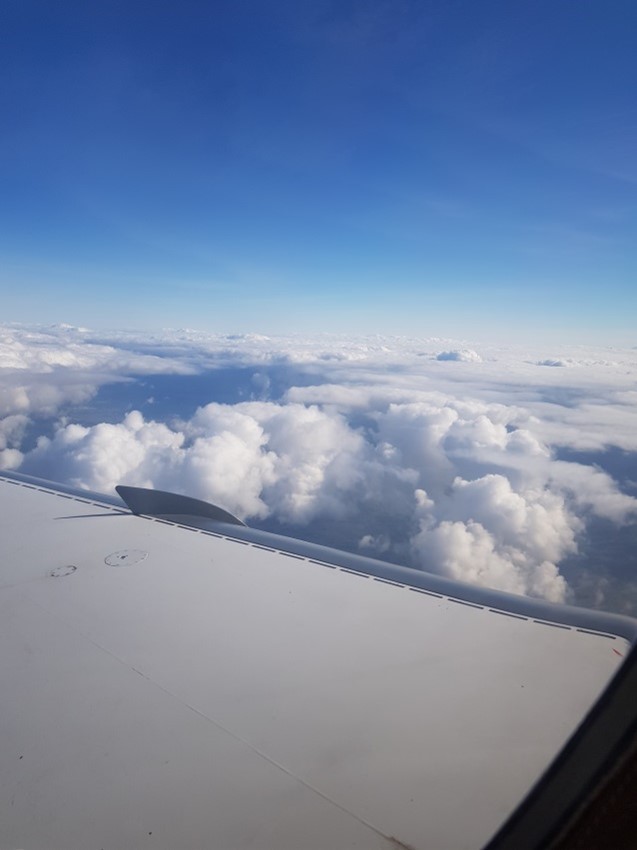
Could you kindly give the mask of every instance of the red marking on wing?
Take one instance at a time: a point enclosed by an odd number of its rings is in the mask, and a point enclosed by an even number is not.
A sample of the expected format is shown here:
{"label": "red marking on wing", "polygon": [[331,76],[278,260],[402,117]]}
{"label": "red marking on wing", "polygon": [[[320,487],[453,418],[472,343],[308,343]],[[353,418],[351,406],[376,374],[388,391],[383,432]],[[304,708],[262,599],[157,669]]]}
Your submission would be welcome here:
{"label": "red marking on wing", "polygon": [[613,652],[617,654],[618,656],[623,657],[624,657],[622,653],[617,650],[618,649],[613,648]]}

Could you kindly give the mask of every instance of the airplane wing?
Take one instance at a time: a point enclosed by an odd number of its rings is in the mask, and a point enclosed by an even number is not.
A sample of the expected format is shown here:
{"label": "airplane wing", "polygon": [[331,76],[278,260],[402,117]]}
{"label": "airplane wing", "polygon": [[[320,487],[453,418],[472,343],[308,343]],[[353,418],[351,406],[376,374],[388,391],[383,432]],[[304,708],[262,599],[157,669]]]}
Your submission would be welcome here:
{"label": "airplane wing", "polygon": [[634,664],[626,662],[637,635],[637,622],[618,616],[563,607],[460,584],[416,571],[247,528],[228,513],[192,499],[135,488],[119,488],[122,499],[78,491],[16,474],[0,474],[0,848],[7,850],[239,849],[416,848],[447,850],[539,847],[565,814],[572,811],[634,719],[635,705],[627,706],[625,677],[634,677]]}

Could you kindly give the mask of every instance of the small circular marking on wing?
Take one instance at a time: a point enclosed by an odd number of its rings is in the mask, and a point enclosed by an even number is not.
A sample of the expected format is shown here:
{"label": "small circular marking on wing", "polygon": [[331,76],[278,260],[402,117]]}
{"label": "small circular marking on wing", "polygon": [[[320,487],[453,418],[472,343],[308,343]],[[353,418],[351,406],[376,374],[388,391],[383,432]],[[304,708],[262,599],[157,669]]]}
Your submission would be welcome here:
{"label": "small circular marking on wing", "polygon": [[76,571],[77,567],[73,565],[63,565],[50,570],[49,575],[51,577],[62,577],[70,575]]}
{"label": "small circular marking on wing", "polygon": [[132,549],[125,549],[110,553],[105,559],[105,564],[118,567],[123,566],[129,566],[140,562],[144,560],[148,557],[148,552],[142,550]]}

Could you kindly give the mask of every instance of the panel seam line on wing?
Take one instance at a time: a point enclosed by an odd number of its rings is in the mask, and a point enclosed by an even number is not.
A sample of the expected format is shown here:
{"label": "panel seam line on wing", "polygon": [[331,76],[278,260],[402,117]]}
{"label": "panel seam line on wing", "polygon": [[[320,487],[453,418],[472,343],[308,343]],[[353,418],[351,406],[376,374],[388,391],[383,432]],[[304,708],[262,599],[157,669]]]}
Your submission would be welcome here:
{"label": "panel seam line on wing", "polygon": [[188,710],[210,723],[258,756],[333,806],[371,830],[385,840],[404,850],[414,850],[409,846],[393,836],[388,836],[364,818],[347,808],[276,760],[263,751],[241,735],[228,728],[222,723],[195,706],[185,701],[149,675],[98,642],[80,629],[70,623],[63,617],[29,596],[29,601],[49,616],[58,620],[67,628],[84,639],[97,649],[145,680],[150,684]]}

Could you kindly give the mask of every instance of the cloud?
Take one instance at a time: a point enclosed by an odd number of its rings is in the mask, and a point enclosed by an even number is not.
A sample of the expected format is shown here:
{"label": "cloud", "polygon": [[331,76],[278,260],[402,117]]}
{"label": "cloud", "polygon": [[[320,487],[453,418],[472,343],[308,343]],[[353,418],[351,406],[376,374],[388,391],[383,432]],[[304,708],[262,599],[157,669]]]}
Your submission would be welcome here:
{"label": "cloud", "polygon": [[[551,460],[548,449],[530,435],[505,429],[500,408],[485,412],[466,405],[389,404],[384,412],[372,411],[375,429],[358,428],[337,410],[291,403],[248,402],[232,405],[212,403],[200,408],[191,419],[172,426],[144,419],[136,410],[118,424],[62,425],[51,439],[42,437],[24,459],[23,470],[92,489],[110,491],[118,482],[181,491],[222,505],[245,519],[273,517],[289,526],[307,523],[319,517],[344,517],[357,513],[357,528],[364,528],[366,515],[377,516],[388,501],[412,516],[411,564],[460,579],[558,601],[566,599],[566,584],[557,567],[564,557],[577,551],[577,538],[585,526],[582,510],[622,523],[637,512],[637,500],[620,493],[609,476],[591,467]],[[393,545],[391,528],[380,530],[372,522],[358,541],[358,547],[386,554]],[[501,472],[484,472],[495,465]]]}
{"label": "cloud", "polygon": [[420,531],[412,538],[412,545],[424,567],[449,576],[514,592],[544,597],[552,601],[565,601],[566,582],[559,574],[557,563],[567,554],[577,551],[576,536],[584,524],[568,510],[564,497],[547,489],[515,491],[506,476],[490,474],[470,482],[458,477],[437,506],[423,490],[417,494]]}
{"label": "cloud", "polygon": [[620,525],[631,519],[637,518],[637,500],[619,491],[617,486],[611,476],[596,467],[577,463],[568,463],[560,461],[553,461],[548,470],[549,479],[563,491],[568,492],[575,503],[581,508],[589,510],[596,515]]}
{"label": "cloud", "polygon": [[556,565],[548,561],[528,564],[521,551],[515,550],[510,553],[501,553],[493,536],[479,523],[472,520],[466,523],[445,521],[434,527],[422,529],[412,542],[415,549],[422,553],[424,561],[452,578],[519,594],[529,594],[555,602],[565,602],[566,582],[559,572]]}
{"label": "cloud", "polygon": [[[580,454],[615,447],[637,453],[637,351],[570,349],[562,354],[570,369],[541,369],[542,353],[492,348],[477,352],[453,341],[376,338],[360,339],[204,335],[182,330],[144,338],[121,334],[101,339],[78,329],[58,328],[53,331],[8,333],[23,346],[4,369],[0,395],[0,464],[106,493],[120,482],[177,491],[217,503],[251,522],[275,522],[286,531],[331,543],[330,528],[345,528],[344,546],[468,581],[557,601],[571,598],[560,564],[577,557],[592,518],[624,527],[637,519],[637,500],[606,471]],[[131,380],[131,374],[188,374],[233,368],[254,370],[246,382],[253,400],[223,404],[204,397],[195,412],[166,422],[132,411],[110,423],[76,422],[72,412],[98,392],[101,381]],[[31,447],[22,444],[35,415],[48,418],[50,430]],[[437,366],[441,354],[452,354],[462,368]],[[566,448],[581,455],[566,460],[558,453]],[[148,399],[148,389],[140,386],[140,400]]]}
{"label": "cloud", "polygon": [[[191,374],[195,371],[191,365],[178,359],[139,352],[91,341],[88,331],[67,325],[58,325],[47,328],[32,328],[21,326],[0,326],[0,468],[14,468],[19,465],[22,456],[18,450],[21,439],[34,421],[53,418],[65,409],[88,403],[104,384],[130,381],[132,376],[142,374]],[[12,445],[3,445],[3,439],[11,432]],[[15,427],[19,420],[20,424],[19,433]]]}
{"label": "cloud", "polygon": [[189,374],[192,370],[184,363],[176,359],[124,348],[120,346],[93,341],[86,330],[58,324],[49,328],[30,328],[18,326],[5,326],[0,329],[0,370],[20,370],[31,373],[51,373],[57,368],[100,374],[147,374],[166,373]]}
{"label": "cloud", "polygon": [[145,422],[139,412],[133,411],[119,424],[101,423],[92,427],[70,424],[58,427],[52,439],[41,435],[35,448],[26,454],[22,470],[56,480],[66,481],[75,486],[106,492],[112,491],[116,483],[126,481],[129,474],[134,471],[137,483],[150,484],[157,468],[169,469],[184,437],[161,423]]}
{"label": "cloud", "polygon": [[459,350],[455,350],[443,351],[437,354],[435,359],[438,361],[475,362],[480,362],[483,360],[476,351],[469,349],[461,349]]}
{"label": "cloud", "polygon": [[19,448],[22,442],[28,423],[28,419],[25,415],[19,414],[8,416],[0,420],[0,469],[14,469],[19,467],[23,460],[23,455]]}
{"label": "cloud", "polygon": [[0,422],[0,450],[20,446],[28,421],[27,417],[23,415],[18,414],[5,417]]}

